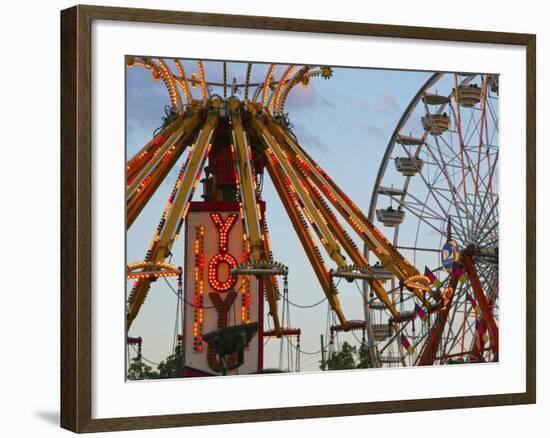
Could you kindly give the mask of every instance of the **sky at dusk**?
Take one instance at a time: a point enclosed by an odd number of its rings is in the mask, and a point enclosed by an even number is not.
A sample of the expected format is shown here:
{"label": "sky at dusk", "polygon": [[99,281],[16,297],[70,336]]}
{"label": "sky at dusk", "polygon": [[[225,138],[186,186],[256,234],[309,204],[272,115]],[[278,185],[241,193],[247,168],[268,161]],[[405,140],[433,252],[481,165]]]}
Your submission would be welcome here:
{"label": "sky at dusk", "polygon": [[[302,146],[361,209],[367,214],[376,176],[389,140],[396,125],[407,105],[432,73],[427,72],[397,71],[334,67],[332,79],[313,78],[308,87],[297,86],[289,96],[285,110],[289,115],[293,130]],[[300,305],[311,305],[322,300],[324,295],[283,207],[266,172],[262,196],[266,203],[266,216],[272,241],[274,259],[289,266],[289,300]],[[127,68],[127,158],[131,156],[152,138],[153,131],[161,125],[164,106],[170,103],[166,90],[162,82],[152,81],[150,72],[143,68]],[[164,281],[160,280],[152,285],[149,295],[131,329],[129,335],[143,337],[143,356],[153,362],[160,362],[172,352],[176,305],[176,297]],[[127,263],[143,260],[185,153],[127,233]],[[314,371],[319,369],[320,334],[326,335],[327,321],[327,301],[308,310],[290,306],[290,325],[302,329],[301,349],[315,354],[301,354],[301,371]],[[348,319],[364,319],[360,283],[342,283],[338,287],[341,304]],[[265,346],[265,367],[278,367],[280,342],[271,339]],[[222,81],[221,63],[205,61],[205,76],[211,81]],[[238,83],[244,81],[246,64],[228,63],[228,82],[236,77]],[[251,81],[263,81],[268,65],[258,64],[253,67]],[[172,263],[183,265],[183,240],[174,245]],[[339,335],[339,342],[346,340],[359,347],[361,332]],[[188,76],[197,71],[196,61],[183,61]],[[392,230],[381,226],[381,230],[391,239]],[[199,200],[201,193],[198,189],[193,200]],[[423,268],[429,261],[416,261]],[[171,284],[176,288],[176,280],[168,279]],[[194,89],[195,96],[200,95],[200,89]],[[274,74],[279,77],[282,66]],[[329,257],[323,254],[326,262],[330,262]],[[284,368],[288,361],[284,356]],[[355,238],[359,247],[363,245]]]}

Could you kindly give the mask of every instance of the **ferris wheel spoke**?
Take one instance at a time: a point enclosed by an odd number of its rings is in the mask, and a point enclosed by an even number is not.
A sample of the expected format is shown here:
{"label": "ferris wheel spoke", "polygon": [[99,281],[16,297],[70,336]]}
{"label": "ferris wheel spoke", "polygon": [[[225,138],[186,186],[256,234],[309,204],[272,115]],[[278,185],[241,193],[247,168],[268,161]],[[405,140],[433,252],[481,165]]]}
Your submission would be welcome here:
{"label": "ferris wheel spoke", "polygon": [[480,134],[481,130],[481,126],[483,125],[483,118],[481,117],[479,118],[475,117],[475,108],[470,108],[470,120],[469,124],[467,128],[467,135],[466,139],[464,143],[465,151],[471,149],[475,152],[475,146],[477,145],[473,144],[474,135]]}
{"label": "ferris wheel spoke", "polygon": [[[418,221],[417,225],[416,238],[415,236],[414,248],[418,248],[418,241],[420,232],[420,228],[422,223],[421,221]],[[429,191],[426,195],[426,199],[425,200],[423,209],[421,213],[422,214],[425,207],[427,205],[430,194]],[[416,265],[417,250],[416,252],[416,249],[413,253],[414,258],[413,263]]]}
{"label": "ferris wheel spoke", "polygon": [[499,133],[499,124],[497,118],[496,120],[495,109],[493,108],[493,104],[491,100],[488,101],[489,105],[488,106],[492,121],[494,125],[495,132]]}
{"label": "ferris wheel spoke", "polygon": [[[441,229],[440,229],[435,226],[423,216],[418,214],[417,213],[418,210],[411,207],[411,205],[398,199],[396,199],[400,206],[405,208],[405,209],[413,214],[417,217],[423,222],[431,228],[437,233],[440,234],[442,233]],[[446,220],[440,218],[440,220],[444,222]]]}
{"label": "ferris wheel spoke", "polygon": [[[480,203],[480,209],[485,212],[487,200],[490,200],[491,202],[490,212],[486,214],[487,221],[494,220],[498,221],[498,219],[494,218],[492,214],[495,208],[498,203],[498,197],[497,200],[492,199],[494,196],[492,192],[490,182],[483,195],[483,198]],[[490,169],[488,176],[489,181],[492,181],[494,173],[496,169],[496,165],[498,161],[498,153],[492,167]],[[498,215],[498,209],[497,212]]]}
{"label": "ferris wheel spoke", "polygon": [[463,319],[458,330],[461,334],[455,338],[448,348],[449,355],[460,341],[460,348],[462,353],[464,353],[464,346],[467,342],[467,338],[473,338],[473,330],[475,327],[475,318],[471,318],[473,309],[472,305],[468,302],[469,301],[465,299],[458,305],[462,305],[464,302],[464,315]]}
{"label": "ferris wheel spoke", "polygon": [[492,205],[490,210],[484,214],[480,214],[476,226],[474,236],[472,242],[475,243],[481,238],[486,237],[481,233],[485,233],[488,227],[493,227],[498,226],[498,199]]}
{"label": "ferris wheel spoke", "polygon": [[[451,196],[453,192],[446,187],[440,187],[432,186],[431,188],[434,193],[434,196],[438,196],[442,198],[448,202],[448,207],[446,211],[447,217],[451,216],[457,218],[458,222],[455,223],[460,227],[460,229],[465,235],[467,231],[464,224],[460,220],[461,216],[458,214],[461,212],[454,203],[452,199],[447,196],[450,192]],[[457,210],[455,215],[451,215],[451,209]]]}
{"label": "ferris wheel spoke", "polygon": [[[475,200],[478,194],[473,194],[474,198],[474,201],[471,200],[471,196],[467,194],[466,202],[464,203],[464,207],[460,210],[464,212],[469,212],[469,206],[473,207],[475,211],[476,204]],[[476,221],[472,216],[472,220],[468,222],[469,227],[469,231],[468,235],[471,240],[473,238],[472,234],[474,225]],[[471,173],[472,165],[473,164],[469,163],[468,170],[465,174],[466,176]],[[480,203],[481,208],[484,208],[485,203]],[[465,154],[466,159],[469,160],[468,154]],[[484,196],[486,196],[488,192],[484,190]],[[479,217],[478,213],[475,215]],[[447,140],[443,139],[445,142]]]}
{"label": "ferris wheel spoke", "polygon": [[[465,156],[468,161],[468,167],[464,168],[463,164],[457,165],[456,166],[459,170],[455,171],[457,175],[460,171],[460,175],[464,175],[465,178],[470,175],[473,175],[472,170],[472,163],[467,152],[465,147],[463,152],[462,162]],[[448,161],[452,162],[454,160],[458,160],[460,157],[459,152],[453,151],[452,144],[449,143],[445,137],[446,136],[441,136],[440,138],[451,152],[451,154],[447,155]],[[466,196],[463,200],[468,198],[468,193],[467,189],[464,193]],[[449,176],[454,176],[454,174]]]}
{"label": "ferris wheel spoke", "polygon": [[[453,205],[458,209],[459,205],[457,197],[458,197],[457,192],[454,188],[448,173],[445,168],[444,162],[442,158],[441,151],[438,140],[436,138],[436,144],[439,155],[439,159],[438,158],[430,145],[426,142],[426,147],[430,152],[433,158],[437,163],[442,175],[444,175],[447,182]],[[467,223],[465,225],[462,219],[462,216],[458,215],[458,216],[462,229],[467,229]],[[469,218],[466,216],[467,222]]]}
{"label": "ferris wheel spoke", "polygon": [[482,250],[491,247],[493,247],[497,245],[499,241],[498,235],[497,237],[496,235],[491,239],[493,240],[488,240],[484,242],[483,243],[483,244],[476,248],[479,250],[477,251]]}
{"label": "ferris wheel spoke", "polygon": [[[428,190],[431,194],[434,200],[444,215],[448,212],[443,206],[436,195],[433,192],[434,184],[438,177],[444,173],[442,169],[438,167],[440,173],[434,175],[435,181],[433,182],[428,182],[422,172],[418,172],[421,178]],[[409,158],[413,158],[409,151],[408,151],[403,144],[403,150],[408,154]],[[407,192],[407,196],[411,196],[409,192]],[[427,201],[423,204],[427,207]],[[432,209],[429,210],[433,211]],[[445,220],[445,218],[442,219]]]}
{"label": "ferris wheel spoke", "polygon": [[[498,211],[498,203],[499,205],[498,198],[491,206],[491,208],[484,217],[480,215],[479,220],[476,225],[476,229],[477,233],[474,236],[474,242],[476,242],[482,238],[481,233],[486,229],[487,225],[494,227],[496,223],[498,227],[498,219],[497,215]],[[483,222],[480,221],[483,220]]]}
{"label": "ferris wheel spoke", "polygon": [[466,191],[464,169],[463,155],[464,147],[463,136],[461,130],[461,116],[459,99],[458,80],[458,76],[455,72],[454,75],[455,93],[456,113],[451,101],[449,106],[453,115],[455,116],[455,125],[457,129],[457,133],[459,141],[460,158],[461,170],[462,172],[461,183],[464,193],[464,198],[466,198]]}
{"label": "ferris wheel spoke", "polygon": [[481,158],[482,154],[483,136],[483,130],[487,125],[486,121],[487,91],[487,79],[482,77],[482,94],[481,113],[480,117],[481,125],[479,129],[479,134],[477,156],[476,177],[475,190],[477,194],[478,188],[478,183],[480,172]]}
{"label": "ferris wheel spoke", "polygon": [[493,240],[488,242],[490,242],[491,243],[498,239],[498,235],[497,237],[496,234],[491,234],[494,232],[498,231],[498,222],[495,222],[476,240],[480,242],[479,247],[482,248],[486,247],[488,244],[485,239],[490,236],[494,236]]}
{"label": "ferris wheel spoke", "polygon": [[[469,117],[468,119],[468,123],[464,132],[462,130],[464,142],[464,152],[466,153],[467,150],[471,140],[480,122],[474,119],[473,114],[474,116],[474,112],[471,107],[468,112]],[[473,124],[473,130],[472,128],[471,130],[472,126]]]}
{"label": "ferris wheel spoke", "polygon": [[487,146],[491,149],[496,149],[495,154],[498,153],[499,150],[494,143],[493,143],[496,137],[497,139],[499,134],[498,129],[495,128],[497,127],[493,127],[492,133],[490,138],[486,137]]}
{"label": "ferris wheel spoke", "polygon": [[[406,206],[410,207],[411,211],[413,210],[420,213],[422,215],[427,218],[436,220],[444,222],[447,220],[445,216],[446,211],[443,211],[443,216],[436,211],[428,207],[426,201],[423,201],[412,194],[408,192],[407,197],[411,197],[414,202],[407,202],[401,198],[397,196],[393,195],[389,195],[391,199],[396,201],[399,205]],[[426,211],[431,215],[427,215],[423,212],[425,212]],[[413,212],[416,216],[420,216],[419,215]],[[426,196],[429,197],[430,193]]]}
{"label": "ferris wheel spoke", "polygon": [[482,277],[486,285],[488,285],[487,288],[486,296],[489,301],[492,301],[494,297],[492,297],[493,293],[492,292],[492,286],[498,279],[498,269],[494,266],[486,264],[486,268]]}
{"label": "ferris wheel spoke", "polygon": [[[483,135],[480,126],[483,126],[483,119],[481,118],[473,123],[474,126],[471,132],[466,139],[463,145],[463,150],[467,163],[467,172],[466,176],[470,175],[472,180],[473,193],[477,195],[478,191],[479,173],[479,169],[472,160],[470,156],[470,149],[475,153],[475,146],[470,146],[473,138],[475,134]],[[480,158],[481,144],[479,144],[478,149],[478,158]],[[470,112],[471,116],[470,120],[474,119],[473,118],[473,111],[471,108]],[[468,127],[467,132],[468,132],[470,128],[471,123]],[[474,202],[474,211],[475,209],[475,200]],[[480,164],[479,159],[477,164]]]}
{"label": "ferris wheel spoke", "polygon": [[[462,176],[463,166],[460,160],[460,151],[455,151],[451,143],[447,139],[445,135],[441,135],[437,137],[434,137],[435,145],[439,154],[439,158],[436,157],[435,160],[441,163],[444,163],[444,166],[441,166],[445,171],[449,177],[450,187],[451,186],[456,188],[456,184],[450,182],[451,181],[451,177],[455,175],[455,174],[450,174],[445,170],[448,168],[453,168],[457,169],[456,174],[459,174]],[[440,142],[442,142],[446,148],[442,148]],[[457,197],[460,192],[459,190],[456,190]],[[448,152],[445,152],[447,148]],[[465,199],[460,197],[459,199]]]}
{"label": "ferris wheel spoke", "polygon": [[[468,161],[468,173],[472,175],[473,175],[473,170],[471,170],[476,168],[476,167],[469,156],[469,154],[465,154],[466,158]],[[482,183],[483,185],[484,193],[487,193],[488,189],[488,186],[483,179],[479,180],[479,178],[477,181]],[[477,195],[479,191],[477,189],[475,192],[474,190],[474,195]]]}

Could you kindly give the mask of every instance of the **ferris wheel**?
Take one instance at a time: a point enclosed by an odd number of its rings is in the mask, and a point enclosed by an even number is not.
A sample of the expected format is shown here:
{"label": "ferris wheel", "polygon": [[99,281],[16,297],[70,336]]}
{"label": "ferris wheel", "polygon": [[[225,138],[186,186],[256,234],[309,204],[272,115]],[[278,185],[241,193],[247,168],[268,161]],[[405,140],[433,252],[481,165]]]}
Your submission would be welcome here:
{"label": "ferris wheel", "polygon": [[[365,314],[368,325],[369,344],[378,366],[400,366],[476,362],[498,360],[498,267],[499,205],[498,201],[499,123],[498,76],[489,74],[434,73],[416,94],[402,115],[391,137],[380,166],[371,200],[368,218],[381,228],[398,250],[428,278],[429,294],[443,297],[443,305],[437,312],[420,307],[413,291],[394,276],[390,293],[392,303],[399,309],[399,317],[394,318],[366,284]],[[372,259],[370,250],[365,247],[365,256]]]}

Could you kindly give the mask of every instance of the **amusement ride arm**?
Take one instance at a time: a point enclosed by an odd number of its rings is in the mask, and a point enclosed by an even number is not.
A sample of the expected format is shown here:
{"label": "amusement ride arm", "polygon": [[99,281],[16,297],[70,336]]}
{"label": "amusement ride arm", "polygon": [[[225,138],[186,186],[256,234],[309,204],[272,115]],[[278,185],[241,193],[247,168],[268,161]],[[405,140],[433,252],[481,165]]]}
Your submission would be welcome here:
{"label": "amusement ride arm", "polygon": [[301,243],[317,277],[322,288],[332,308],[335,312],[342,326],[347,327],[347,322],[340,305],[337,293],[321,254],[313,238],[296,199],[295,193],[292,193],[282,177],[282,170],[271,154],[266,153],[266,167],[276,190],[291,221]]}
{"label": "amusement ride arm", "polygon": [[165,141],[161,148],[154,154],[150,155],[148,161],[144,162],[141,170],[127,188],[127,229],[131,226],[140,213],[179,158],[187,146],[187,142],[196,131],[200,123],[204,118],[200,109],[196,108],[193,110],[189,110],[188,116],[182,121],[178,121],[179,125]]}
{"label": "amusement ride arm", "polygon": [[[244,219],[245,233],[250,246],[250,261],[260,261],[266,240],[262,238],[261,217],[260,208],[256,196],[256,182],[253,173],[251,155],[247,137],[244,131],[241,117],[239,101],[231,98],[230,103],[231,122],[233,142],[231,146],[235,157],[234,161],[237,172],[236,179],[240,195],[240,206],[241,214]],[[279,335],[281,329],[278,314],[277,298],[278,293],[273,276],[265,275],[264,280],[270,312],[273,319],[275,332]]]}
{"label": "amusement ride arm", "polygon": [[[356,265],[363,266],[368,266],[368,262],[359,250],[356,245],[321,195],[319,191],[314,185],[310,178],[306,176],[302,169],[296,166],[296,171],[301,176],[302,183],[308,186],[312,195],[312,199],[322,215],[328,226],[343,247],[345,251]],[[392,302],[381,282],[373,278],[367,280],[380,301],[384,303],[394,318],[398,317],[399,313],[395,306]]]}
{"label": "amusement ride arm", "polygon": [[[303,216],[306,212],[299,204],[297,194],[285,180],[285,170],[281,162],[275,155],[271,147],[273,143],[268,143],[268,138],[273,142],[274,140],[267,131],[265,126],[258,119],[253,111],[252,120],[252,126],[256,130],[258,137],[263,139],[266,144],[266,167],[286,211],[290,218],[297,233],[301,243],[311,263],[323,290],[332,308],[335,312],[342,326],[347,327],[347,321],[344,315],[339,302],[336,289],[333,284],[327,268],[324,263],[319,250],[314,241],[307,224]],[[344,266],[343,258],[340,253],[341,260]],[[269,137],[264,134],[268,133]]]}
{"label": "amusement ride arm", "polygon": [[144,146],[132,157],[128,160],[126,170],[126,184],[129,186],[142,169],[164,144],[165,142],[181,124],[184,118],[184,114],[181,114],[167,126],[156,136],[152,139]]}
{"label": "amusement ride arm", "polygon": [[[211,139],[219,120],[218,111],[220,103],[216,100],[212,102],[208,117],[197,137],[196,143],[191,150],[178,179],[158,227],[154,234],[151,246],[145,259],[154,263],[162,262],[169,256],[174,242],[178,238],[181,227],[185,218],[195,189],[198,184],[201,172],[211,147]],[[139,310],[146,298],[151,282],[151,278],[144,278],[136,281],[129,298],[127,317],[127,329],[129,329]]]}
{"label": "amusement ride arm", "polygon": [[[296,168],[301,169],[302,173],[320,188],[333,205],[365,242],[381,261],[383,265],[391,271],[402,281],[410,280],[408,285],[420,301],[429,309],[430,305],[421,291],[426,290],[426,286],[421,284],[415,285],[414,282],[421,277],[419,273],[391,244],[373,224],[363,215],[359,209],[306,153],[303,149],[268,116],[268,126],[281,143],[288,156],[293,161]],[[389,299],[380,282],[371,285],[379,298],[387,304]],[[395,318],[396,309],[389,308]]]}

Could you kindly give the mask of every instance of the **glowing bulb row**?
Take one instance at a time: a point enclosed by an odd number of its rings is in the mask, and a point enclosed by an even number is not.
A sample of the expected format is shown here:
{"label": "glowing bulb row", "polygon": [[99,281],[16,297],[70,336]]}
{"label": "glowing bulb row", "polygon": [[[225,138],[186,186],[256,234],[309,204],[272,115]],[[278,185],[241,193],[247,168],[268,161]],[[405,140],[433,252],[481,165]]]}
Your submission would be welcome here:
{"label": "glowing bulb row", "polygon": [[205,229],[204,225],[199,225],[196,230],[195,243],[195,257],[194,280],[195,295],[194,298],[194,322],[193,327],[194,347],[194,351],[199,352],[203,351],[202,333],[204,316],[203,302],[204,286],[204,237]]}
{"label": "glowing bulb row", "polygon": [[[180,270],[175,266],[171,264],[162,262],[156,263],[148,261],[143,261],[130,264],[127,268],[127,279],[136,279],[138,280],[148,278],[171,277],[180,275]],[[133,272],[140,269],[142,271]]]}
{"label": "glowing bulb row", "polygon": [[[250,323],[250,281],[249,277],[243,276],[241,280],[242,292],[241,319],[242,323]],[[245,234],[243,236],[243,247],[242,262],[245,263],[249,261],[250,251],[248,241]]]}

